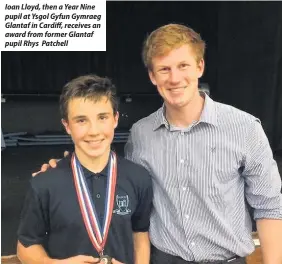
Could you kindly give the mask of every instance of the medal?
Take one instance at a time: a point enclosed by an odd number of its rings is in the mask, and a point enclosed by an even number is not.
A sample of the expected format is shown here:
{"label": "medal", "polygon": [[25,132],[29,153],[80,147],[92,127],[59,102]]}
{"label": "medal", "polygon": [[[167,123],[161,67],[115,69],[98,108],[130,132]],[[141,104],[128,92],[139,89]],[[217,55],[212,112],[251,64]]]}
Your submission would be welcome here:
{"label": "medal", "polygon": [[103,254],[103,252],[106,242],[111,221],[114,203],[115,191],[117,175],[117,167],[116,154],[112,151],[110,155],[110,160],[107,178],[107,185],[105,201],[105,210],[103,222],[101,227],[97,213],[84,176],[82,168],[74,152],[71,161],[72,168],[75,186],[76,191],[80,208],[85,226],[89,237],[94,247],[100,255],[100,261],[104,264],[110,264],[112,258],[108,256]]}
{"label": "medal", "polygon": [[111,264],[112,262],[111,263],[112,258],[110,256],[106,255],[101,255],[100,258],[100,263],[105,264]]}

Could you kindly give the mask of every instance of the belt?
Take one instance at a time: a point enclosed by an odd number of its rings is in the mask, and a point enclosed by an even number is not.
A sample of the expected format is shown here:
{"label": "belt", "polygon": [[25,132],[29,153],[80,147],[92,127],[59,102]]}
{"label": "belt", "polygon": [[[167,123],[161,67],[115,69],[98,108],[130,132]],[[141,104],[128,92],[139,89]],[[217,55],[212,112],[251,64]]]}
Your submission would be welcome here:
{"label": "belt", "polygon": [[162,260],[168,260],[168,261],[164,263],[171,263],[178,262],[176,263],[195,264],[221,264],[225,263],[228,264],[230,263],[231,264],[235,261],[239,259],[244,259],[241,257],[236,255],[230,258],[225,260],[205,261],[195,262],[197,261],[187,261],[182,258],[179,256],[175,256],[164,252],[156,248],[155,246],[151,245],[151,264],[157,264],[162,262]]}
{"label": "belt", "polygon": [[[222,260],[216,261],[218,260],[212,261],[205,261],[201,262],[191,261],[186,261],[187,264],[197,264],[195,263],[200,264],[222,264],[226,263],[230,264],[228,263],[232,264],[232,262],[241,258],[242,258],[242,257],[235,255],[237,256],[234,256],[226,260]],[[179,256],[178,258],[180,258]]]}
{"label": "belt", "polygon": [[232,262],[241,258],[242,258],[242,257],[235,255],[237,256],[234,256],[226,260],[214,261],[197,262],[193,262],[196,263],[203,264],[207,263],[214,264],[231,263],[232,264]]}
{"label": "belt", "polygon": [[225,261],[228,263],[232,262],[242,257],[236,255],[236,256],[233,257]]}

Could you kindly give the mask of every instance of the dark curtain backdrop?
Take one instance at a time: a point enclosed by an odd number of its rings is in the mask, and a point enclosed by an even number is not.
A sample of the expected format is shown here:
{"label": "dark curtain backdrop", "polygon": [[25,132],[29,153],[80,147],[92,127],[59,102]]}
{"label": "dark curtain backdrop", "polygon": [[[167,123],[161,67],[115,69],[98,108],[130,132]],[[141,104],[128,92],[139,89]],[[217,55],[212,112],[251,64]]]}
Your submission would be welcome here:
{"label": "dark curtain backdrop", "polygon": [[217,99],[223,102],[233,105],[254,115],[260,118],[272,146],[274,150],[282,149],[282,59],[282,2],[222,2],[219,7],[218,16],[218,58],[217,85],[214,89],[214,93]]}
{"label": "dark curtain backdrop", "polygon": [[[146,35],[157,27],[170,22],[184,23],[189,25],[202,34],[206,41],[210,51],[207,55],[207,61],[216,60],[214,57],[217,45],[217,15],[218,3],[176,2],[107,2],[107,52],[101,52],[2,52],[2,73],[5,78],[2,83],[2,93],[16,93],[20,94],[33,93],[49,94],[52,93],[60,93],[62,86],[68,80],[81,74],[92,72],[102,75],[106,75],[112,78],[117,85],[119,93],[152,93],[157,94],[156,89],[152,86],[142,63],[141,56],[142,43]],[[215,82],[216,74],[216,67],[211,67],[206,70],[206,75],[210,82]],[[202,17],[209,22],[204,24]]]}
{"label": "dark curtain backdrop", "polygon": [[142,43],[146,34],[157,27],[171,22],[182,23],[190,26],[200,33],[207,44],[206,63],[206,71],[201,81],[209,83],[212,97],[216,100],[233,105],[260,118],[274,150],[282,149],[282,57],[281,53],[282,41],[282,2],[166,2],[114,2],[107,2],[107,52],[2,52],[2,94],[59,94],[63,85],[71,79],[81,74],[92,73],[111,77],[116,84],[120,94],[140,94],[157,95],[156,89],[150,82],[141,60],[141,53]]}

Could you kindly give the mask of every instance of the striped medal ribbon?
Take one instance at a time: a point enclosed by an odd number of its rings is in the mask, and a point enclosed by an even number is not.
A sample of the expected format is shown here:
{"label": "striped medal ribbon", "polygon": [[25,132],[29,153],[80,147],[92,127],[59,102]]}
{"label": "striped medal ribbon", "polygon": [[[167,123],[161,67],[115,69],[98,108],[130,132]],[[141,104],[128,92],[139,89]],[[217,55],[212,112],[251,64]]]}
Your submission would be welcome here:
{"label": "striped medal ribbon", "polygon": [[103,226],[101,226],[99,220],[98,215],[87,185],[82,168],[74,152],[72,156],[71,163],[76,191],[82,215],[87,232],[90,239],[93,245],[99,254],[103,256],[103,250],[107,239],[109,228],[111,222],[114,202],[116,182],[117,178],[117,167],[116,154],[113,152],[111,152],[110,157],[110,163],[108,171],[107,184],[104,217]]}

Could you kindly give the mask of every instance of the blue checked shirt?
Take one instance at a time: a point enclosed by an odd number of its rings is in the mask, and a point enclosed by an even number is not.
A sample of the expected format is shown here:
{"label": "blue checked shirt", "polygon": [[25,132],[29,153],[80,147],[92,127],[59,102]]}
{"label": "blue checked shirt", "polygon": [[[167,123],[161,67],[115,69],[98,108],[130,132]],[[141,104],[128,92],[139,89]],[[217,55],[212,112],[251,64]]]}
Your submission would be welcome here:
{"label": "blue checked shirt", "polygon": [[153,201],[154,207],[151,217],[150,238],[153,245],[164,252],[181,257],[188,261],[203,261],[224,260],[235,255],[246,256],[254,250],[254,244],[251,236],[252,228],[252,221],[246,203],[253,207],[255,219],[265,218],[282,219],[282,210],[281,179],[267,138],[258,119],[247,113],[230,106],[213,101],[208,95],[204,94],[205,98],[205,103],[199,122],[194,123],[185,129],[170,126],[164,116],[164,106],[149,116],[142,119],[133,125],[129,139],[125,147],[126,158],[144,166],[151,173],[153,180],[154,197]]}

